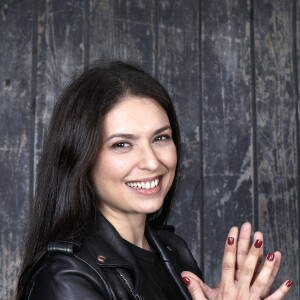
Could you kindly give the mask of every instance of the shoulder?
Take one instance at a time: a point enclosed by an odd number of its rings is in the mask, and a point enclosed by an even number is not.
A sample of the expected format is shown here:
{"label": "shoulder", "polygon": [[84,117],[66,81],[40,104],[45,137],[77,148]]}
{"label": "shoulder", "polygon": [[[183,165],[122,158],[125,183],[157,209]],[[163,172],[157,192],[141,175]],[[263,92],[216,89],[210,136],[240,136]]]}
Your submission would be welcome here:
{"label": "shoulder", "polygon": [[47,252],[35,268],[34,273],[31,279],[31,287],[28,299],[32,300],[39,299],[75,299],[107,299],[105,289],[103,284],[101,284],[101,275],[93,266],[89,261],[84,259],[76,253],[75,248],[77,247],[73,243],[63,242],[62,243],[50,244]]}

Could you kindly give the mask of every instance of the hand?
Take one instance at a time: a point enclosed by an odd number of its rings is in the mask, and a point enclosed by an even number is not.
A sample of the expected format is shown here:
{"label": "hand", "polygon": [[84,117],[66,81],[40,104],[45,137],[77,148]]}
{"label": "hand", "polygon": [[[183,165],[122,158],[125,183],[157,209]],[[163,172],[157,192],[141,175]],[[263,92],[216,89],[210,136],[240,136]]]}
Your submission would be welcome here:
{"label": "hand", "polygon": [[263,251],[262,249],[263,237],[259,231],[254,234],[254,242],[249,251],[251,228],[250,223],[245,223],[241,229],[238,245],[237,246],[238,231],[238,227],[233,227],[229,232],[228,238],[225,247],[222,268],[221,280],[219,284],[215,289],[211,289],[194,274],[186,271],[182,272],[183,281],[187,286],[189,291],[192,296],[193,300],[213,300],[217,299],[244,300],[258,300],[262,299],[269,300],[281,300],[287,293],[293,282],[287,281],[280,286],[274,293],[268,296],[272,285],[277,274],[279,267],[281,258],[281,254],[278,252],[268,254],[264,264],[261,266]]}

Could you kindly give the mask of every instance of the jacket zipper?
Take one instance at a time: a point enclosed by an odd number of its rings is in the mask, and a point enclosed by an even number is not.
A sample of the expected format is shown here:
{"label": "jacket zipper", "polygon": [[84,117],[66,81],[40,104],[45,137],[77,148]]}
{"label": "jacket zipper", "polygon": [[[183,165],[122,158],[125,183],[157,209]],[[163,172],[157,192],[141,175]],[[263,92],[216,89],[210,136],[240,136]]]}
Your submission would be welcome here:
{"label": "jacket zipper", "polygon": [[134,298],[134,299],[139,300],[144,300],[137,294],[135,294],[132,288],[128,282],[124,275],[119,273],[120,276],[123,280],[130,291]]}

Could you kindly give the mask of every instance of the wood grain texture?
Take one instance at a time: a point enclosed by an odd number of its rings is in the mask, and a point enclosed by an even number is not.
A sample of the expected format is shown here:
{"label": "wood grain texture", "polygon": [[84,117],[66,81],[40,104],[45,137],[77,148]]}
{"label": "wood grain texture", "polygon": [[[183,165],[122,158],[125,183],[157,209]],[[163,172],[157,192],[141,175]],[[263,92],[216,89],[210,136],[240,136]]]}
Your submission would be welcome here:
{"label": "wood grain texture", "polygon": [[200,222],[201,218],[200,203],[200,192],[199,185],[201,180],[200,175],[200,136],[199,127],[200,105],[199,78],[198,61],[199,57],[198,24],[198,15],[199,9],[197,1],[158,1],[157,8],[157,51],[157,77],[168,90],[173,101],[178,114],[182,135],[182,144],[183,148],[181,176],[181,183],[179,191],[175,201],[176,204],[172,220],[176,227],[176,232],[184,237],[196,259],[200,264]]}
{"label": "wood grain texture", "polygon": [[20,262],[20,250],[23,233],[23,229],[29,205],[28,197],[29,185],[29,146],[28,137],[30,118],[30,82],[31,78],[27,71],[31,69],[31,41],[32,37],[31,18],[31,6],[27,7],[25,3],[20,3],[16,6],[12,5],[11,1],[7,1],[5,4],[1,5],[0,26],[0,38],[1,42],[0,53],[0,155],[0,226],[1,230],[0,245],[0,298],[4,300],[13,298],[18,270]]}
{"label": "wood grain texture", "polygon": [[[292,52],[293,38],[292,34],[293,30],[293,1],[265,1],[255,1],[254,27],[255,31],[255,58],[257,110],[257,148],[259,211],[259,228],[265,235],[264,247],[266,251],[281,250],[283,257],[282,266],[276,281],[277,286],[287,279],[298,278],[299,274],[298,221],[297,181],[296,114],[295,90],[293,86],[294,78]],[[285,299],[299,299],[299,291],[296,287]]]}
{"label": "wood grain texture", "polygon": [[[299,202],[300,192],[300,37],[299,39],[300,33],[300,1],[294,0],[293,12],[293,37],[294,51],[293,55],[294,71],[294,85],[296,100],[297,101],[296,105],[296,122],[297,128],[296,126],[297,152],[297,200],[296,202],[298,210],[297,213],[298,223],[296,226],[296,232],[298,232],[297,240],[298,238],[298,243],[295,247],[298,257],[297,266],[300,271],[300,258],[299,260],[300,252],[300,206]],[[298,296],[300,293],[300,284],[297,288],[298,292]],[[297,280],[299,281],[299,270],[298,272],[298,276]]]}
{"label": "wood grain texture", "polygon": [[154,70],[153,63],[155,60],[155,54],[153,50],[154,40],[154,29],[153,25],[154,11],[155,6],[153,1],[127,1],[115,0],[111,1],[103,0],[90,0],[90,14],[89,18],[90,30],[90,61],[102,59],[118,59],[137,62],[141,64],[144,68],[150,72]]}
{"label": "wood grain texture", "polygon": [[239,226],[246,221],[253,222],[252,169],[251,90],[250,43],[249,2],[245,1],[234,2],[230,1],[206,1],[202,1],[202,67],[203,135],[204,175],[204,246],[205,278],[207,283],[213,286],[218,284],[220,277],[222,254],[228,230],[233,226]]}
{"label": "wood grain texture", "polygon": [[45,129],[49,121],[53,107],[61,90],[64,86],[66,82],[75,71],[83,65],[84,50],[83,35],[83,27],[84,3],[79,1],[68,1],[50,0],[52,1],[38,2],[38,51],[37,74],[37,81],[35,123],[35,164],[37,163],[42,145]]}

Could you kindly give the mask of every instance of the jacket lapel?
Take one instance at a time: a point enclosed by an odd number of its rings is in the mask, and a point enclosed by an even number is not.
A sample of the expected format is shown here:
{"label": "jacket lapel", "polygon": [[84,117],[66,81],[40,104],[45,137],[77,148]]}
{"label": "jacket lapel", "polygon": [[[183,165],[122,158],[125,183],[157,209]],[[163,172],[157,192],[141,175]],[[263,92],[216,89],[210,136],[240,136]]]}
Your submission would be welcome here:
{"label": "jacket lapel", "polygon": [[[119,234],[109,221],[99,212],[97,212],[94,218],[90,223],[87,229],[85,240],[90,251],[96,257],[105,257],[96,263],[102,267],[113,267],[118,268],[123,267],[131,270],[134,275],[133,282],[135,282],[134,287],[135,292],[139,294],[141,289],[140,272],[136,261],[134,257],[126,244]],[[176,250],[171,247],[163,245],[155,233],[147,223],[145,233],[148,241],[156,250],[162,262],[184,298],[188,300],[192,299],[181,279],[181,274],[176,265]]]}
{"label": "jacket lapel", "polygon": [[96,263],[102,267],[123,267],[129,269],[134,275],[134,279],[133,277],[135,283],[134,287],[135,291],[139,293],[141,285],[139,273],[140,272],[135,259],[131,252],[124,241],[116,230],[108,220],[99,212],[97,212],[95,217],[92,222],[88,225],[87,233],[88,237],[85,240],[89,248],[98,259]]}
{"label": "jacket lapel", "polygon": [[178,288],[181,292],[184,297],[183,299],[187,299],[190,300],[192,299],[186,287],[183,283],[182,281],[180,272],[176,266],[176,250],[169,246],[163,245],[159,239],[158,240],[157,236],[152,229],[147,223],[146,226],[146,236],[151,245],[155,248],[157,252],[160,257],[163,264],[166,268],[176,284]]}

